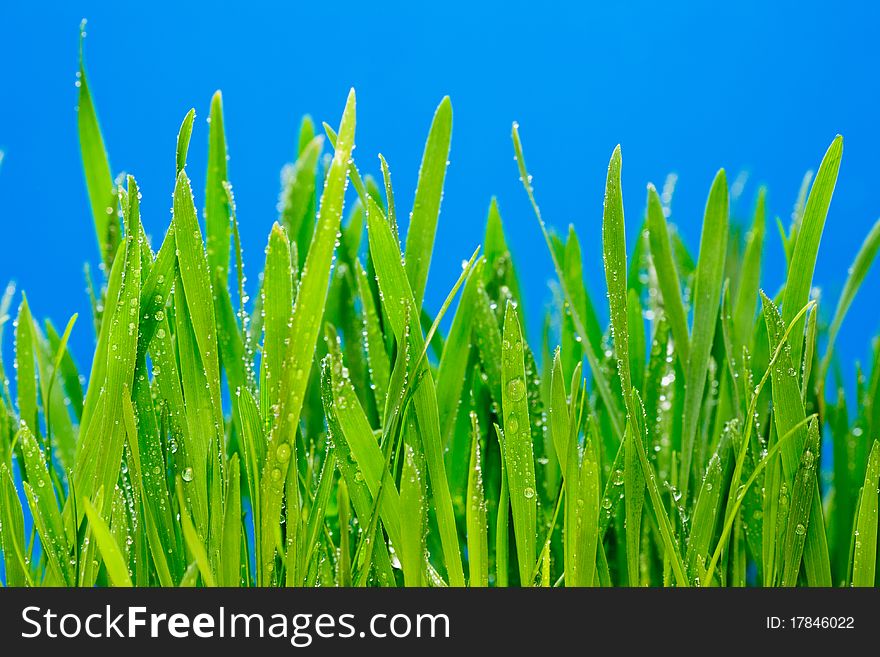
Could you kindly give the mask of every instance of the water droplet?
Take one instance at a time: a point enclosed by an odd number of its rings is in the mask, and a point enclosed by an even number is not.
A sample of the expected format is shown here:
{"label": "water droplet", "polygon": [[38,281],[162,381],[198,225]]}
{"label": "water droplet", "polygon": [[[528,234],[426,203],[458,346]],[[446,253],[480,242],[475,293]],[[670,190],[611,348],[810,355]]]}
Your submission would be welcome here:
{"label": "water droplet", "polygon": [[505,429],[510,433],[514,433],[518,431],[519,425],[517,417],[515,413],[510,413],[507,418]]}
{"label": "water droplet", "polygon": [[525,386],[523,381],[520,377],[509,380],[507,387],[507,391],[511,400],[514,401],[518,401],[523,398],[525,391]]}
{"label": "water droplet", "polygon": [[814,455],[811,450],[807,450],[803,456],[803,464],[805,469],[811,469],[814,463]]}
{"label": "water droplet", "polygon": [[276,459],[281,463],[285,463],[289,460],[291,455],[291,451],[290,447],[286,443],[282,443],[277,447],[276,452]]}
{"label": "water droplet", "polygon": [[187,482],[191,482],[193,478],[193,469],[190,467],[186,467],[181,474],[183,481]]}

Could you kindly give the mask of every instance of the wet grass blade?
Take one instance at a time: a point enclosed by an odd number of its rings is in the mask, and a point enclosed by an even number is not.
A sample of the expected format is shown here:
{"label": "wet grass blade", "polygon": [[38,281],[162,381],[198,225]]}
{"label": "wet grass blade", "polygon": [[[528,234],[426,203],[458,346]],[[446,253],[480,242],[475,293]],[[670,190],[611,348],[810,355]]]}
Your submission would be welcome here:
{"label": "wet grass blade", "polygon": [[685,367],[689,357],[689,336],[687,318],[682,298],[680,277],[673,256],[666,219],[659,195],[653,185],[648,185],[647,216],[650,249],[657,275],[659,288],[662,295],[662,306],[670,326],[678,355]]}
{"label": "wet grass blade", "polygon": [[[186,509],[182,506],[179,511],[183,537],[189,552],[192,556],[205,585],[209,587],[215,587],[215,582],[208,555],[205,547]],[[182,480],[178,477],[176,489],[178,502],[185,499],[182,488]]]}
{"label": "wet grass blade", "polygon": [[[794,478],[808,438],[807,431],[803,424],[806,416],[796,370],[792,360],[793,350],[789,342],[784,344],[774,365],[770,368],[771,374],[775,424],[778,435],[783,436],[790,430],[795,430],[795,434],[782,451],[782,458],[784,481],[791,482]],[[814,477],[813,494],[814,498],[808,508],[810,513],[804,549],[804,563],[809,582],[814,586],[831,586],[830,560],[818,486]],[[794,327],[786,327],[774,303],[762,293],[762,300],[771,349],[775,351],[783,342],[783,337],[787,332],[789,336],[793,335]]]}
{"label": "wet grass blade", "polygon": [[193,124],[195,117],[195,109],[190,109],[183,120],[178,133],[176,152],[176,168],[175,175],[179,175],[180,172],[185,169],[190,141],[192,133]]}
{"label": "wet grass blade", "polygon": [[852,586],[874,587],[876,579],[878,516],[878,487],[880,487],[880,441],[875,440],[870,451],[864,485],[861,493],[854,534],[854,551],[852,573]]}
{"label": "wet grass blade", "polygon": [[387,400],[387,395],[391,370],[390,360],[386,348],[379,314],[366,272],[360,262],[356,259],[355,264],[356,284],[363,308],[364,338],[370,382],[374,387],[374,397],[381,416],[380,419],[384,425],[384,410]]}
{"label": "wet grass blade", "polygon": [[425,551],[425,536],[427,528],[427,503],[424,478],[422,473],[424,466],[419,463],[419,458],[409,443],[404,446],[403,463],[400,482],[400,509],[402,516],[406,521],[401,524],[401,537],[400,554],[403,567],[404,583],[407,587],[423,587],[423,563]]}
{"label": "wet grass blade", "polygon": [[796,585],[801,565],[802,557],[811,516],[811,507],[814,502],[820,502],[814,495],[818,465],[819,445],[819,431],[816,419],[809,424],[808,435],[793,483],[790,506],[783,550],[783,560],[784,566],[781,583],[783,587]]}
{"label": "wet grass blade", "polygon": [[741,267],[741,275],[736,294],[736,300],[733,308],[734,336],[735,344],[749,346],[752,336],[752,328],[755,322],[755,318],[759,287],[763,244],[764,240],[766,207],[766,190],[762,187],[759,191],[752,226],[746,239],[746,245]]}
{"label": "wet grass blade", "polygon": [[116,192],[105,147],[90,90],[83,60],[83,41],[85,37],[85,21],[81,26],[78,80],[79,94],[77,109],[78,132],[83,166],[99,249],[105,268],[109,271],[120,240],[119,231],[116,215],[118,206]]}
{"label": "wet grass blade", "polygon": [[483,476],[480,442],[480,430],[476,413],[470,413],[471,424],[471,450],[468,474],[467,495],[468,504],[466,514],[469,582],[470,587],[487,587],[489,583],[488,521]]}
{"label": "wet grass blade", "polygon": [[280,405],[280,390],[283,373],[282,369],[287,345],[290,340],[289,334],[293,301],[293,292],[290,272],[291,254],[289,242],[285,232],[277,222],[272,229],[266,251],[266,260],[262,290],[263,300],[264,336],[261,363],[261,394],[263,399],[262,410],[263,417],[271,422]]}
{"label": "wet grass blade", "polygon": [[[128,176],[128,207],[125,213],[126,233],[119,257],[119,286],[108,286],[108,306],[109,320],[101,330],[106,343],[99,338],[99,350],[102,346],[106,350],[95,357],[105,363],[97,372],[104,375],[94,400],[96,415],[84,413],[74,473],[74,481],[78,494],[94,501],[98,490],[114,490],[118,476],[123,453],[124,435],[122,420],[122,397],[126,386],[130,386],[133,379],[137,353],[139,302],[141,278],[141,239],[138,189],[134,179]],[[109,506],[99,509],[102,515],[107,515]],[[103,496],[105,506],[111,500],[111,496]]]}
{"label": "wet grass blade", "polygon": [[575,327],[583,342],[585,355],[589,364],[598,393],[607,409],[614,432],[622,440],[624,429],[624,422],[620,410],[622,405],[613,394],[605,373],[596,354],[590,344],[590,337],[583,320],[577,311],[571,292],[568,288],[564,271],[554,248],[552,239],[536,202],[530,176],[525,163],[518,124],[514,123],[512,130],[515,158],[517,163],[521,181],[525,189],[542,232],[566,301],[573,308],[572,317]]}
{"label": "wet grass blade", "polygon": [[4,585],[16,587],[32,586],[33,582],[30,574],[28,561],[25,556],[24,519],[19,496],[14,484],[8,465],[0,462],[0,545],[2,549],[6,580]]}
{"label": "wet grass blade", "polygon": [[16,321],[15,338],[15,368],[17,372],[17,402],[20,419],[33,431],[39,431],[39,425],[37,411],[37,391],[38,385],[35,361],[34,326],[26,296],[23,296]]}
{"label": "wet grass blade", "polygon": [[230,257],[230,223],[229,210],[224,183],[228,181],[227,166],[227,150],[224,126],[222,94],[219,90],[212,95],[209,117],[208,161],[205,195],[205,206],[204,210],[207,240],[206,239],[208,267],[211,277],[215,277],[221,281],[225,293]]}
{"label": "wet grass blade", "polygon": [[[291,319],[290,335],[298,337],[288,343],[282,368],[284,374],[281,384],[278,422],[273,427],[270,442],[276,448],[268,450],[263,470],[263,482],[261,519],[264,536],[269,536],[278,522],[283,492],[283,485],[290,462],[297,463],[295,445],[286,443],[295,433],[302,409],[308,380],[306,374],[311,368],[326,299],[334,250],[343,210],[345,186],[352,149],[354,145],[356,100],[353,89],[349,94],[341,122],[336,148],[322,195],[317,223],[305,263]],[[270,578],[274,567],[274,544],[263,541],[261,558],[264,578]],[[298,500],[288,500],[288,504],[299,504]]]}
{"label": "wet grass blade", "polygon": [[300,269],[304,263],[310,241],[313,228],[309,213],[315,195],[318,160],[323,149],[323,137],[319,136],[311,139],[299,155],[295,163],[282,172],[282,183],[281,220],[288,232],[289,237],[297,244],[297,265]]}
{"label": "wet grass blade", "polygon": [[[431,373],[427,370],[425,361],[418,355],[417,369],[410,376],[422,375],[422,379],[413,396],[413,405],[421,435],[429,481],[435,502],[435,508],[446,565],[449,571],[449,583],[453,586],[464,586],[465,582],[451,496],[444,462],[435,385]],[[417,308],[402,262],[398,246],[380,209],[370,198],[367,213],[369,244],[378,279],[381,297],[393,330],[399,343],[403,339],[409,315],[408,309]],[[422,355],[425,351],[425,342],[418,324],[414,323],[410,336],[413,354]]]}
{"label": "wet grass blade", "polygon": [[[782,319],[786,325],[790,324],[797,313],[808,302],[820,242],[837,179],[843,148],[843,138],[838,135],[832,142],[824,156],[810,191],[798,229],[782,301]],[[793,327],[791,347],[792,351],[792,362],[799,366],[803,347],[803,320],[799,320]]]}
{"label": "wet grass blade", "polygon": [[73,579],[70,570],[70,550],[64,524],[47,466],[47,459],[37,443],[36,439],[28,427],[23,425],[20,431],[21,453],[24,459],[24,469],[27,479],[24,483],[25,492],[42,545],[52,572],[58,585],[72,585]]}
{"label": "wet grass blade", "polygon": [[505,314],[503,335],[504,343],[502,354],[502,403],[504,427],[504,440],[502,452],[505,462],[519,566],[521,585],[532,586],[532,572],[536,559],[536,525],[537,503],[534,457],[530,428],[529,407],[526,395],[525,370],[523,358],[523,341],[518,314],[515,307],[509,301]]}
{"label": "wet grass blade", "polygon": [[691,335],[690,352],[687,364],[680,483],[683,499],[687,502],[695,440],[706,382],[706,375],[715,332],[715,327],[720,306],[725,260],[727,249],[729,211],[728,188],[724,170],[720,170],[714,179],[706,206],[694,287],[694,317]]}
{"label": "wet grass blade", "polygon": [[440,413],[441,434],[444,445],[449,445],[452,438],[466,377],[474,316],[472,311],[483,271],[485,260],[481,258],[469,273],[445,343],[437,374],[437,402]]}
{"label": "wet grass blade", "polygon": [[839,330],[852,303],[880,250],[880,219],[874,225],[866,238],[848,271],[849,273],[845,284],[840,296],[828,333],[828,337],[825,354],[822,361],[819,373],[819,380],[824,382],[833,354],[833,350]]}
{"label": "wet grass blade", "polygon": [[[607,173],[602,228],[603,257],[610,312],[610,319],[617,371],[623,391],[629,391],[632,387],[629,357],[629,344],[627,310],[627,274],[625,232],[621,183],[621,149],[617,145],[612,154]],[[628,415],[633,415],[632,404],[627,398],[628,393],[624,392],[625,402]]]}
{"label": "wet grass blade", "polygon": [[452,107],[449,97],[445,97],[436,110],[428,136],[420,168],[413,209],[407,233],[405,256],[407,274],[416,304],[416,311],[420,310],[428,276],[443,191],[443,187],[450,147],[452,126]]}
{"label": "wet grass blade", "polygon": [[112,585],[118,587],[129,587],[133,586],[126,561],[114,536],[99,512],[86,497],[81,499],[83,509],[89,521],[90,530],[93,534],[107,571],[108,577]]}

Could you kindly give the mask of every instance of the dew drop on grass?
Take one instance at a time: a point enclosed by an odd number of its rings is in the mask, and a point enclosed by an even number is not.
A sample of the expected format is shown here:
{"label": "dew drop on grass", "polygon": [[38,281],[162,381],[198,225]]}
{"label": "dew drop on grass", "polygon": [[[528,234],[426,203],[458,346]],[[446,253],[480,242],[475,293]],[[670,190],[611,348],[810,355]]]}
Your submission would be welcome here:
{"label": "dew drop on grass", "polygon": [[277,460],[281,463],[285,463],[289,460],[291,455],[291,451],[290,447],[285,443],[281,443],[276,449],[276,456]]}
{"label": "dew drop on grass", "polygon": [[534,498],[535,494],[535,490],[531,487],[526,487],[523,492],[524,495],[526,499],[530,499]]}
{"label": "dew drop on grass", "polygon": [[183,481],[187,482],[191,482],[193,478],[193,471],[192,467],[186,467],[181,474]]}
{"label": "dew drop on grass", "polygon": [[515,413],[511,412],[507,418],[506,428],[508,432],[514,433],[518,431],[519,425],[517,417]]}
{"label": "dew drop on grass", "polygon": [[518,377],[512,379],[508,382],[507,391],[511,400],[518,401],[523,398],[525,391],[525,386],[523,380]]}
{"label": "dew drop on grass", "polygon": [[797,535],[802,536],[806,533],[806,529],[803,523],[798,523],[795,528],[795,531]]}
{"label": "dew drop on grass", "polygon": [[814,463],[814,456],[812,450],[808,450],[804,453],[803,460],[803,464],[805,469],[811,469]]}

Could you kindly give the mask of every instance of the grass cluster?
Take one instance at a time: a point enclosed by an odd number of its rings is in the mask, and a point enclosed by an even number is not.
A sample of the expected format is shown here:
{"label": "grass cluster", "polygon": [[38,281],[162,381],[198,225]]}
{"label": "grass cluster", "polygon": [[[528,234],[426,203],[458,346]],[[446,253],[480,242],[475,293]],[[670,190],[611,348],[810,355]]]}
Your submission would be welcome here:
{"label": "grass cluster", "polygon": [[[78,123],[85,175],[103,267],[91,294],[96,341],[87,387],[66,345],[76,317],[63,330],[35,321],[23,296],[14,322],[15,386],[0,372],[0,538],[7,585],[22,586],[351,586],[868,585],[876,584],[880,413],[880,349],[871,370],[857,377],[857,408],[848,409],[833,349],[838,330],[880,246],[880,223],[868,236],[827,326],[811,293],[814,265],[842,153],[842,138],[833,140],[812,182],[807,178],[790,227],[780,226],[788,273],[784,286],[765,295],[759,282],[767,219],[762,192],[746,235],[730,222],[728,181],[720,170],[709,192],[698,253],[691,254],[668,220],[668,197],[650,185],[634,251],[627,255],[618,148],[608,164],[602,235],[610,325],[604,328],[584,281],[578,235],[551,232],[540,216],[516,124],[511,135],[520,175],[556,270],[558,295],[540,336],[526,337],[516,265],[508,249],[498,208],[491,203],[483,246],[466,260],[459,279],[436,314],[423,306],[450,145],[452,110],[447,98],[437,108],[427,139],[403,249],[388,163],[379,155],[379,181],[361,175],[351,155],[355,137],[355,93],[350,92],[337,131],[303,120],[296,160],[283,171],[279,221],[272,227],[258,285],[245,282],[235,206],[228,177],[221,95],[211,100],[204,221],[200,224],[185,166],[195,112],[186,114],[178,135],[172,222],[156,252],[142,229],[137,183],[131,175],[113,181],[85,71],[80,67]],[[0,312],[6,321],[14,296],[10,286]],[[357,199],[343,211],[349,181]]]}

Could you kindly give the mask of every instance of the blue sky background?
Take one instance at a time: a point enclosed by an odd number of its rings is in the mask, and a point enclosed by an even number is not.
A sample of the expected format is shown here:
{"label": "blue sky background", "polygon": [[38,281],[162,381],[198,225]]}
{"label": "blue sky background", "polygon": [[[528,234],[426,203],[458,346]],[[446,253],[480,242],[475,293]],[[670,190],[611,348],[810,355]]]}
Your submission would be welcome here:
{"label": "blue sky background", "polygon": [[[547,220],[561,229],[573,221],[584,245],[588,283],[596,300],[603,300],[600,227],[605,169],[614,145],[622,143],[624,199],[631,243],[640,220],[648,181],[661,184],[670,171],[680,175],[672,210],[689,246],[696,248],[705,197],[716,170],[724,165],[732,178],[747,169],[750,179],[735,213],[749,216],[758,183],[769,185],[769,212],[787,221],[805,170],[816,167],[836,132],[846,136],[843,163],[815,274],[830,316],[852,258],[879,213],[880,125],[877,118],[880,53],[875,41],[880,11],[875,3],[768,2],[700,3],[686,2],[528,3],[508,2],[376,3],[188,3],[159,1],[122,3],[4,3],[0,9],[0,72],[0,149],[6,153],[0,171],[0,282],[13,279],[27,292],[35,314],[62,326],[73,311],[81,315],[72,343],[84,369],[93,338],[82,274],[83,261],[98,262],[80,162],[75,116],[78,24],[88,17],[87,67],[114,173],[125,170],[139,178],[145,224],[157,245],[170,219],[176,130],[190,106],[198,111],[188,168],[198,190],[204,183],[207,108],[213,90],[223,89],[231,178],[235,188],[247,266],[253,280],[276,212],[280,168],[294,156],[297,127],[304,112],[337,125],[349,86],[358,91],[357,163],[364,172],[378,172],[378,151],[390,161],[401,215],[410,207],[424,141],[435,105],[448,93],[454,105],[453,144],[427,299],[435,310],[459,273],[459,264],[481,240],[490,196],[497,195],[515,257],[523,271],[527,305],[537,311],[549,297],[551,264],[517,177],[510,140],[510,122],[519,120],[538,199]],[[880,273],[873,271],[845,326],[838,346],[847,362],[869,357],[870,340],[880,327],[875,307]],[[766,283],[771,291],[782,280],[784,260],[772,222],[766,252]],[[531,331],[538,330],[540,317],[533,313]]]}

